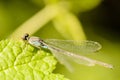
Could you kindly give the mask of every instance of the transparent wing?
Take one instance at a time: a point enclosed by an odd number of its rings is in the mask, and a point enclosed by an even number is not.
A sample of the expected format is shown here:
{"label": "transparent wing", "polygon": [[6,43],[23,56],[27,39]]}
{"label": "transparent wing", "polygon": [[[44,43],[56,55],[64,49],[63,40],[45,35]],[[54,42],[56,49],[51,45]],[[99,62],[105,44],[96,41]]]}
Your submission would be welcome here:
{"label": "transparent wing", "polygon": [[74,70],[73,66],[70,64],[68,60],[66,55],[62,54],[64,52],[60,51],[57,51],[57,50],[50,47],[49,48],[58,61],[62,64],[71,72],[75,71]]}
{"label": "transparent wing", "polygon": [[58,61],[64,65],[71,71],[73,71],[73,69],[71,65],[70,65],[68,61],[73,61],[79,64],[83,64],[89,66],[93,66],[97,64],[104,67],[108,68],[112,68],[114,67],[110,64],[109,64],[99,61],[92,59],[89,58],[81,55],[79,55],[66,51],[60,49],[51,45],[48,45],[48,49],[52,50],[51,51],[58,60]]}
{"label": "transparent wing", "polygon": [[52,39],[48,39],[44,41],[49,45],[52,45],[66,51],[74,53],[81,53],[79,54],[86,53],[93,53],[101,49],[101,45],[97,42],[91,41],[84,40],[86,41],[80,41],[68,40],[64,40]]}

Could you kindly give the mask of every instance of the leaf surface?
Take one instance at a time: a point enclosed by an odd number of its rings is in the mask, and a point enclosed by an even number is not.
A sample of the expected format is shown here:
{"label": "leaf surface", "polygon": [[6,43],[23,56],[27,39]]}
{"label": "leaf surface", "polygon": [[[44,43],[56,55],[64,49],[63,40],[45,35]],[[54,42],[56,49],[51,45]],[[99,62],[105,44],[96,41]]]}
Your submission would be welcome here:
{"label": "leaf surface", "polygon": [[22,41],[7,40],[4,40],[0,41],[0,80],[57,80],[55,79],[60,80],[69,80],[66,78],[63,77],[65,76],[58,74],[54,74],[51,72],[55,69],[57,61],[55,60],[54,56],[51,56],[53,55],[49,53],[42,50],[39,50],[30,45],[29,45]]}

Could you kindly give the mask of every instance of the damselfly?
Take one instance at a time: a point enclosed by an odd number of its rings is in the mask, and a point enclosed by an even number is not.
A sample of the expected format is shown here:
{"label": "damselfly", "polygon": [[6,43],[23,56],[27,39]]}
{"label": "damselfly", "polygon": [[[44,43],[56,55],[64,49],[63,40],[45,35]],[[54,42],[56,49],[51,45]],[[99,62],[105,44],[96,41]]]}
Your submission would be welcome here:
{"label": "damselfly", "polygon": [[23,40],[25,40],[30,44],[35,47],[40,48],[38,49],[42,48],[49,49],[57,59],[57,60],[71,71],[72,71],[72,68],[68,61],[71,60],[79,64],[83,64],[89,66],[93,66],[97,64],[103,66],[107,68],[112,68],[114,67],[110,64],[105,63],[100,61],[94,60],[79,54],[80,53],[84,54],[85,53],[93,53],[100,50],[102,48],[101,46],[98,42],[92,41],[86,41],[88,40],[82,41],[66,40],[53,39],[49,39],[43,40],[38,37],[33,37],[35,36],[29,37],[29,34],[26,34],[23,36]]}

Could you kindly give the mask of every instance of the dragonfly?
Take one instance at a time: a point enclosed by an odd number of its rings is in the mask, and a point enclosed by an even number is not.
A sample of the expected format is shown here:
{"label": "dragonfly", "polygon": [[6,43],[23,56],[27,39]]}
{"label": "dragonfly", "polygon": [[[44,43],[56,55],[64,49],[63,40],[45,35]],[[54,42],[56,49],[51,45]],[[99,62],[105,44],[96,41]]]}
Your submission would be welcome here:
{"label": "dragonfly", "polygon": [[92,59],[82,55],[79,54],[82,53],[80,54],[89,53],[94,53],[100,50],[102,47],[100,43],[93,41],[85,40],[81,41],[77,40],[67,40],[53,39],[49,39],[43,40],[38,37],[34,36],[31,36],[31,38],[27,32],[23,37],[22,39],[26,41],[31,45],[39,49],[43,48],[46,49],[50,50],[52,53],[60,63],[64,65],[69,71],[73,71],[73,67],[72,66],[69,62],[71,60],[79,64],[83,64],[87,66],[95,66],[96,64],[107,68],[113,68],[113,65],[100,61]]}

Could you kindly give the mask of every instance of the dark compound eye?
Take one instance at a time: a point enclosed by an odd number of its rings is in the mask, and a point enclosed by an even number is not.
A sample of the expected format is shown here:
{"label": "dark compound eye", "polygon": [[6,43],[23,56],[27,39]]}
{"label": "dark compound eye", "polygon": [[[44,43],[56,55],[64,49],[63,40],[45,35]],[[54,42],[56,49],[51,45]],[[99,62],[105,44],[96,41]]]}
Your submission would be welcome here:
{"label": "dark compound eye", "polygon": [[24,40],[28,40],[29,36],[29,34],[27,33],[21,38]]}

